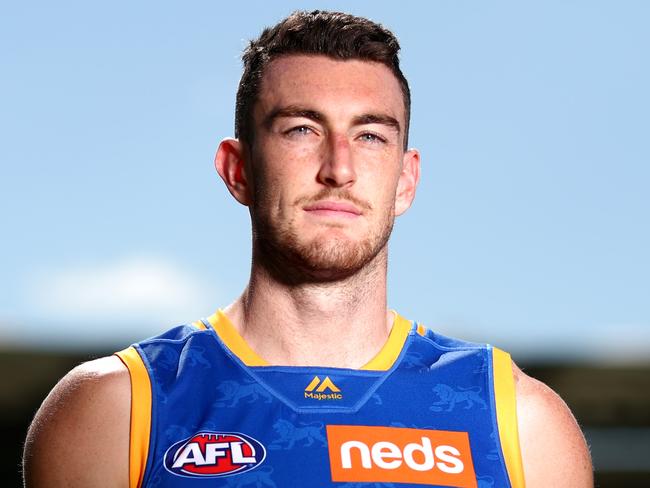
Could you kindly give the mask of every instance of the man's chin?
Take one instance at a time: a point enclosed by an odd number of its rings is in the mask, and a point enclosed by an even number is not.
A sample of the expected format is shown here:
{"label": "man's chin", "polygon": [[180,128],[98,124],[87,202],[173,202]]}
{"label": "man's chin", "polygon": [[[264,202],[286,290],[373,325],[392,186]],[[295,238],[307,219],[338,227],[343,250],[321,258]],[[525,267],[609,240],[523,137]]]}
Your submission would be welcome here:
{"label": "man's chin", "polygon": [[363,268],[365,264],[358,263],[350,260],[340,261],[317,259],[319,260],[303,260],[302,264],[299,268],[302,272],[305,278],[311,278],[316,281],[333,281],[342,280],[351,277]]}
{"label": "man's chin", "polygon": [[254,232],[254,259],[265,266],[278,280],[288,283],[328,282],[346,279],[360,272],[365,267],[370,265],[386,246],[392,227],[387,225],[381,233],[364,233],[364,237],[359,236],[363,229],[350,229],[348,225],[341,228],[331,227],[308,233],[304,227],[301,234],[287,230],[283,232],[272,231],[269,226],[257,225]]}
{"label": "man's chin", "polygon": [[378,253],[369,242],[351,242],[347,240],[328,240],[314,241],[308,244],[301,245],[294,241],[290,245],[276,246],[264,249],[264,245],[260,250],[262,261],[266,263],[268,269],[280,281],[292,284],[315,282],[329,282],[342,280],[351,277],[368,265]]}
{"label": "man's chin", "polygon": [[380,249],[373,249],[371,242],[354,242],[340,239],[314,242],[308,246],[293,249],[294,264],[307,276],[317,280],[326,281],[333,281],[347,278],[357,273],[369,264],[376,256]]}

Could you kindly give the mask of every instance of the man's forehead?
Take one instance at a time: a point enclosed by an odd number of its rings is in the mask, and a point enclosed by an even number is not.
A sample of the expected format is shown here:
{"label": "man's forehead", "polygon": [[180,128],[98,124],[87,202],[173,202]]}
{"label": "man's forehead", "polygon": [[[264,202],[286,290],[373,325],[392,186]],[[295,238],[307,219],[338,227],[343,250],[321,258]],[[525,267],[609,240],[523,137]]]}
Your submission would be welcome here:
{"label": "man's forehead", "polygon": [[341,60],[322,55],[308,55],[297,54],[281,56],[268,64],[263,73],[256,108],[264,113],[285,105],[316,106],[320,103],[335,104],[344,100],[350,104],[370,105],[365,109],[379,109],[383,112],[392,112],[394,116],[402,120],[405,116],[404,100],[399,81],[388,67],[378,62],[354,59],[348,60]]}

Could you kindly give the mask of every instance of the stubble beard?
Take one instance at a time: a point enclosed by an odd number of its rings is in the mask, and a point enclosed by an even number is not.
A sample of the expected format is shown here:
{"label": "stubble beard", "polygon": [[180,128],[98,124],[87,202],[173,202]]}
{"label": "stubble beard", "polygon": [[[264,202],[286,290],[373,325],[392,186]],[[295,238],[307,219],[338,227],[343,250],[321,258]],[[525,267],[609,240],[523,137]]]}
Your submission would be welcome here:
{"label": "stubble beard", "polygon": [[275,226],[255,211],[251,213],[253,228],[253,248],[254,258],[262,264],[279,280],[287,283],[328,282],[346,279],[375,264],[380,253],[385,249],[393,227],[395,213],[387,211],[379,225],[366,237],[356,241],[344,236],[342,231],[338,232],[335,225],[325,228],[309,239],[299,236],[293,220]]}

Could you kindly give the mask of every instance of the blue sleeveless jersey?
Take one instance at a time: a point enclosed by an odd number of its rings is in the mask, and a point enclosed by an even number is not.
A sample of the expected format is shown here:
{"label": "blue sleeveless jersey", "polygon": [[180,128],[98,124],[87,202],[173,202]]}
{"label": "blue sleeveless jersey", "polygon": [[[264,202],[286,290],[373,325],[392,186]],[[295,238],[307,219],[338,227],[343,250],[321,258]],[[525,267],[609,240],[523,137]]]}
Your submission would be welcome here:
{"label": "blue sleeveless jersey", "polygon": [[272,366],[265,363],[246,344],[221,311],[206,320],[176,328],[117,353],[130,371],[132,390],[130,457],[130,487],[195,487],[272,488],[299,487],[413,487],[422,486],[474,488],[524,487],[517,433],[514,384],[510,356],[496,348],[447,338],[397,316],[388,340],[381,352],[362,369]]}

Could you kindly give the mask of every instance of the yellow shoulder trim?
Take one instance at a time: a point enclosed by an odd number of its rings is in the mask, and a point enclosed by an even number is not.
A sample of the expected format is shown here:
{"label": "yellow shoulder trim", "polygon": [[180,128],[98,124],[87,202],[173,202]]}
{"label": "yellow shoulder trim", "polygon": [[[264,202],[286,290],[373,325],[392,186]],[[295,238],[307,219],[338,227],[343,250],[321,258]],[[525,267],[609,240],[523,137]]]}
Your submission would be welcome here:
{"label": "yellow shoulder trim", "polygon": [[129,461],[129,488],[139,488],[142,482],[147,462],[151,424],[151,411],[152,399],[150,378],[141,357],[135,348],[133,346],[116,353],[129,370],[131,382],[131,407]]}
{"label": "yellow shoulder trim", "polygon": [[269,364],[254,351],[245,341],[240,335],[223,311],[220,309],[207,319],[225,345],[247,366],[268,366]]}
{"label": "yellow shoulder trim", "polygon": [[509,354],[497,348],[492,348],[495,398],[499,436],[508,474],[512,488],[525,488],[524,474],[519,442],[516,406],[516,393],[511,358]]}
{"label": "yellow shoulder trim", "polygon": [[420,324],[418,324],[417,327],[417,333],[422,336],[425,336],[426,334],[426,328],[424,325]]}
{"label": "yellow shoulder trim", "polygon": [[205,324],[200,320],[198,320],[193,322],[192,321],[192,325],[198,329],[201,330],[206,330],[207,328]]}
{"label": "yellow shoulder trim", "polygon": [[395,317],[392,328],[387,341],[377,355],[361,368],[363,370],[374,370],[385,371],[391,368],[397,359],[403,348],[404,344],[412,326],[410,322],[395,312],[393,313]]}

